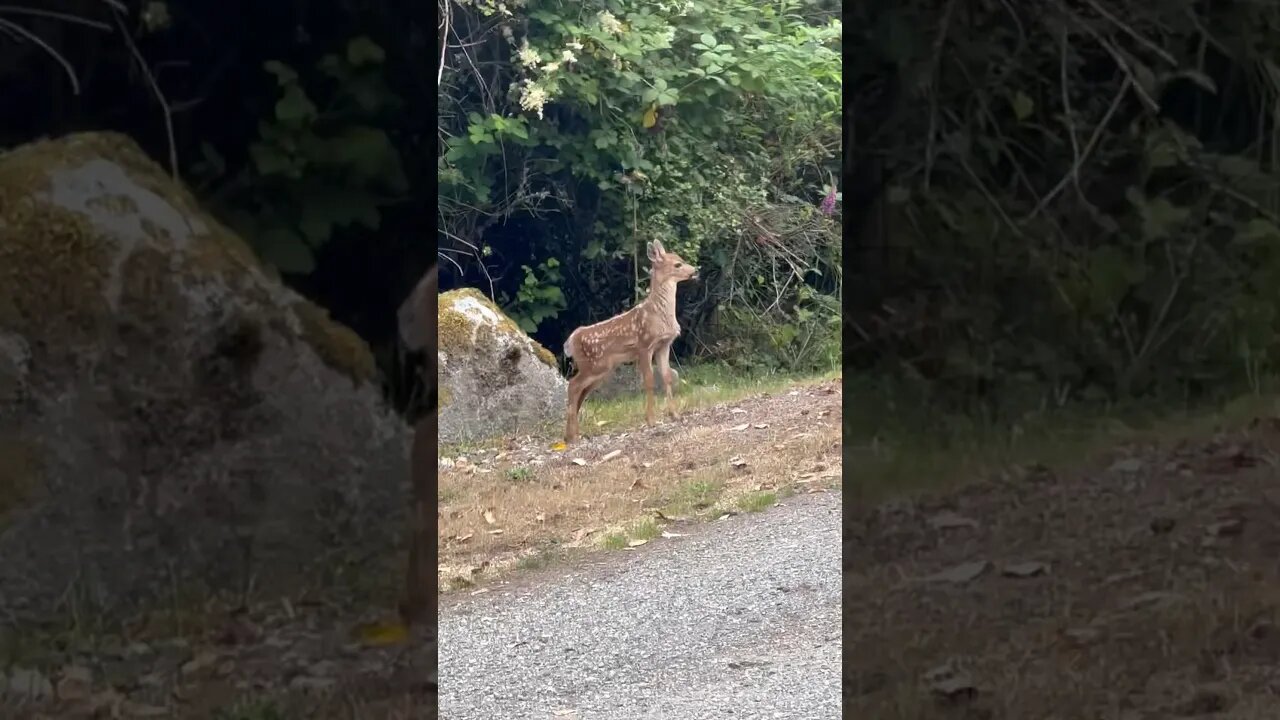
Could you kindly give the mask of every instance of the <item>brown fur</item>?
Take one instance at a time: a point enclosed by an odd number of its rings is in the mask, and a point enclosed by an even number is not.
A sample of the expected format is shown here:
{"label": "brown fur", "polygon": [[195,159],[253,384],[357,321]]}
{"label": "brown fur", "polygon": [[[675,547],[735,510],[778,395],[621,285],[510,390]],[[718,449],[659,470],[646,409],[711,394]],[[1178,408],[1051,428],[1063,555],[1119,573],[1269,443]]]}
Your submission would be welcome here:
{"label": "brown fur", "polygon": [[436,460],[438,448],[438,407],[435,396],[437,357],[437,326],[438,267],[434,264],[422,278],[399,312],[401,338],[409,350],[423,352],[426,356],[422,372],[431,402],[415,425],[411,457],[412,499],[412,522],[410,552],[406,576],[406,595],[400,606],[401,618],[409,625],[435,621],[437,604],[437,547],[435,541],[435,515],[432,511],[437,493]]}

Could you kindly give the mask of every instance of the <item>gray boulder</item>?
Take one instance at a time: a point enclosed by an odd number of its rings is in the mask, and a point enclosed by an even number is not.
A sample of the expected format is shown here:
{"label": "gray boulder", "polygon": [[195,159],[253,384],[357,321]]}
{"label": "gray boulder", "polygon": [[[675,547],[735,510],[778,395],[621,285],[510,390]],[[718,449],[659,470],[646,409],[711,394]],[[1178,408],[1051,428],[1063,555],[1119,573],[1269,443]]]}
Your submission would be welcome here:
{"label": "gray boulder", "polygon": [[567,384],[558,367],[555,356],[527,335],[482,293],[470,288],[463,288],[439,294],[439,335],[438,372],[440,398],[439,439],[445,444],[512,434],[536,432],[548,425],[564,421]]}
{"label": "gray boulder", "polygon": [[105,612],[129,610],[156,598],[195,597],[252,586],[263,592],[293,592],[345,559],[390,555],[404,534],[408,432],[383,403],[370,350],[352,331],[330,320],[325,311],[282,286],[241,239],[199,208],[194,198],[125,136],[94,132],[26,145],[0,156],[0,617],[24,619],[57,613],[71,602]]}

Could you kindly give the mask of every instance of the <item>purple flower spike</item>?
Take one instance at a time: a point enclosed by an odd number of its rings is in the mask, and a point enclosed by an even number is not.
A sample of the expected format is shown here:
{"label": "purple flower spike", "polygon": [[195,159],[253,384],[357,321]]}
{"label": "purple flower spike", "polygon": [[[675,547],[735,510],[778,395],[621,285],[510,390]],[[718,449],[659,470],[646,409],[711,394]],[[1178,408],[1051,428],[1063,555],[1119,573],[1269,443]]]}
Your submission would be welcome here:
{"label": "purple flower spike", "polygon": [[836,195],[836,190],[833,185],[829,192],[823,199],[820,205],[820,211],[825,215],[829,216],[833,214],[835,205]]}

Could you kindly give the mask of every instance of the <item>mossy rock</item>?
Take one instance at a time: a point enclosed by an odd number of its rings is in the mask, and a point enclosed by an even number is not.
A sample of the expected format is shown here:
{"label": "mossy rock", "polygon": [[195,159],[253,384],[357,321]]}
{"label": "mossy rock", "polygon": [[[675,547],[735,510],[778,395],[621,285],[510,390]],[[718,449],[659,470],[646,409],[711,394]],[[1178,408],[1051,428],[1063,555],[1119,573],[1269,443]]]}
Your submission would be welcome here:
{"label": "mossy rock", "polygon": [[333,321],[321,307],[307,301],[300,301],[292,306],[301,324],[301,338],[312,347],[326,365],[346,375],[356,382],[370,382],[376,378],[376,361],[367,344],[352,330]]}
{"label": "mossy rock", "polygon": [[484,295],[474,288],[460,288],[440,294],[438,300],[438,337],[441,350],[446,353],[452,348],[470,348],[491,349],[495,340],[494,330],[485,325],[475,329],[474,323],[454,307],[455,300],[465,298],[471,299],[492,311],[498,319],[496,331],[514,336],[527,338],[536,357],[549,367],[558,370],[558,364],[554,355],[539,343],[527,337],[517,324]]}
{"label": "mossy rock", "polygon": [[[0,326],[26,337],[51,339],[56,346],[92,344],[107,325],[123,317],[134,330],[152,332],[176,327],[169,321],[188,315],[186,289],[210,277],[236,294],[241,302],[258,314],[262,325],[308,344],[327,365],[358,382],[374,380],[377,366],[367,345],[352,331],[331,320],[324,310],[304,299],[289,303],[299,327],[291,330],[277,293],[261,280],[265,272],[250,246],[227,227],[204,213],[186,188],[171,179],[129,137],[114,133],[88,133],[30,144],[0,156],[0,207],[6,208],[0,226]],[[144,197],[158,197],[170,217],[180,218],[183,224],[179,229],[155,222],[131,195],[90,195],[81,209],[65,207],[53,198],[39,196],[54,193],[50,172],[74,170],[92,161],[119,169]],[[110,228],[94,228],[92,213],[102,217],[137,219],[143,242],[122,248]],[[108,297],[114,267],[119,270],[120,307],[112,307]]]}

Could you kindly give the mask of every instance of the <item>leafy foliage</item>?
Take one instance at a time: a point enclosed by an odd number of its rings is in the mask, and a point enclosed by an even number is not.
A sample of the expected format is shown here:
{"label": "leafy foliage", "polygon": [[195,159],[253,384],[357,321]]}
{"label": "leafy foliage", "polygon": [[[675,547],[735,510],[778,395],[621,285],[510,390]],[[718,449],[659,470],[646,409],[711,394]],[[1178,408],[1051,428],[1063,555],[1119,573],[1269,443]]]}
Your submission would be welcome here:
{"label": "leafy foliage", "polygon": [[861,241],[852,260],[859,292],[849,321],[859,342],[846,349],[847,361],[861,367],[883,366],[929,383],[946,397],[1013,394],[1021,387],[1040,387],[1044,401],[1166,393],[1196,393],[1256,378],[1276,360],[1278,296],[1265,290],[1279,271],[1280,211],[1273,138],[1280,71],[1271,59],[1280,42],[1273,7],[1195,4],[1178,0],[1151,5],[1115,1],[1098,4],[1032,6],[858,5],[855,91],[850,96],[856,195],[852,232]]}
{"label": "leafy foliage", "polygon": [[[709,280],[686,328],[711,331],[717,312],[750,311],[761,321],[785,322],[786,313],[759,303],[764,295],[739,292],[749,267],[733,263],[742,243],[761,237],[762,219],[786,219],[805,210],[804,221],[764,229],[780,250],[758,255],[764,277],[787,288],[782,299],[794,305],[800,286],[838,294],[837,282],[815,283],[811,268],[838,262],[838,218],[819,214],[815,207],[827,192],[839,147],[840,25],[832,7],[815,13],[813,3],[786,2],[764,6],[742,0],[689,0],[563,4],[532,0],[518,5],[480,6],[448,2],[440,5],[455,31],[455,42],[498,70],[491,77],[472,72],[458,50],[445,56],[439,121],[443,151],[438,161],[440,246],[462,277],[516,276],[518,287],[504,298],[506,307],[528,330],[558,319],[561,335],[578,323],[612,314],[632,300],[646,240],[657,239],[689,259],[697,258]],[[508,239],[502,228],[524,218],[537,218],[539,231]],[[550,259],[578,268],[572,273],[551,272]]]}
{"label": "leafy foliage", "polygon": [[[253,243],[260,256],[284,273],[309,274],[315,267],[314,252],[331,238],[335,229],[346,227],[378,228],[382,206],[399,200],[408,187],[399,152],[385,129],[377,126],[378,119],[395,110],[400,101],[387,87],[381,73],[384,51],[365,36],[350,39],[343,54],[327,54],[319,61],[313,82],[318,89],[309,94],[298,71],[281,61],[267,61],[262,68],[274,78],[279,93],[271,117],[258,123],[258,137],[248,148],[251,163],[229,175],[226,161],[211,145],[203,144],[204,161],[192,169],[217,199],[228,222]],[[323,107],[312,96],[323,97]]]}

